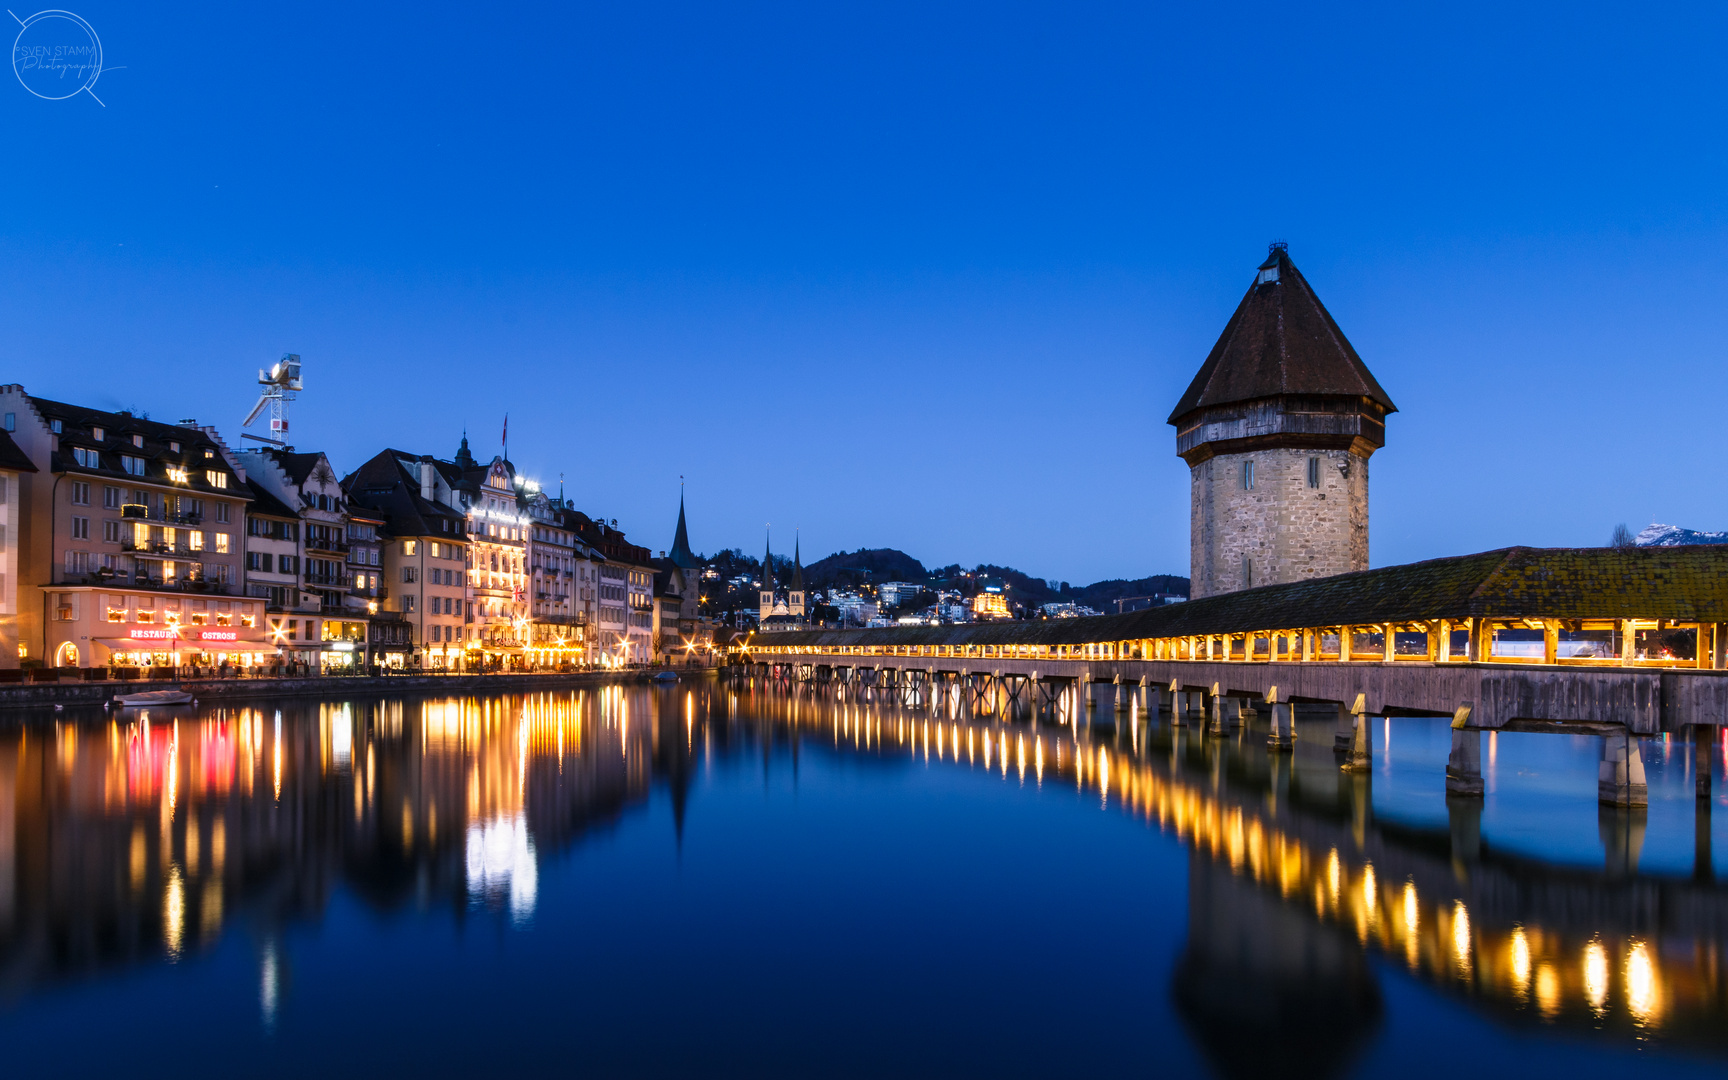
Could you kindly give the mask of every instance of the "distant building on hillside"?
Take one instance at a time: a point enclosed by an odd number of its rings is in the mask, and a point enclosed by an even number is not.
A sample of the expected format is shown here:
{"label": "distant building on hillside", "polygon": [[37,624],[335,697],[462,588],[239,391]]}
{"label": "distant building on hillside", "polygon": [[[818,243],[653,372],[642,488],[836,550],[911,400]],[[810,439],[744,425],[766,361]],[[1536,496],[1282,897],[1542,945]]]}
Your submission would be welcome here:
{"label": "distant building on hillside", "polygon": [[922,585],[916,583],[901,581],[890,581],[878,584],[878,601],[883,608],[896,607],[908,601],[923,589]]}
{"label": "distant building on hillside", "polygon": [[1098,616],[1100,612],[1087,606],[1071,603],[1046,603],[1040,608],[1044,618],[1072,618]]}

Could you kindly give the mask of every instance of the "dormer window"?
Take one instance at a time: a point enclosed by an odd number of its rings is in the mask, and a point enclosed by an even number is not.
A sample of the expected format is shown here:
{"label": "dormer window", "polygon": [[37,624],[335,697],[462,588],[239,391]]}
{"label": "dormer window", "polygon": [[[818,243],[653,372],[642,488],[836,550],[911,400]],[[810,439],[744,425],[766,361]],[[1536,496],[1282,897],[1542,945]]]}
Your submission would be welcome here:
{"label": "dormer window", "polygon": [[1279,272],[1275,261],[1273,264],[1260,269],[1257,279],[1257,283],[1262,285],[1267,284],[1277,283],[1279,279]]}
{"label": "dormer window", "polygon": [[214,459],[216,455],[213,449],[206,448],[204,451],[204,459],[209,460]]}
{"label": "dormer window", "polygon": [[176,453],[180,452],[181,447],[179,442],[171,441],[168,444],[170,451]]}
{"label": "dormer window", "polygon": [[104,441],[104,429],[101,427],[92,427],[91,432],[93,440],[98,441]]}
{"label": "dormer window", "polygon": [[63,424],[61,420],[57,419],[51,419],[50,424],[51,432],[55,434],[61,434],[63,431]]}
{"label": "dormer window", "polygon": [[141,448],[144,444],[144,437],[140,434],[134,434],[132,438],[133,446]]}

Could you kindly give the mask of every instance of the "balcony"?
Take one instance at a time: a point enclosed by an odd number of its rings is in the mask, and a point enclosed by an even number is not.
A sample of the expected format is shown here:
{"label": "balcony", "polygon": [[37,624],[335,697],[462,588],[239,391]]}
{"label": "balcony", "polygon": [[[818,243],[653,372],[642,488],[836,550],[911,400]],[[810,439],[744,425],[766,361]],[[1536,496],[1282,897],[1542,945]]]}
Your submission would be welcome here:
{"label": "balcony", "polygon": [[329,588],[348,588],[353,580],[351,575],[338,573],[334,574],[318,574],[309,571],[304,574],[304,581],[307,586]]}
{"label": "balcony", "polygon": [[167,592],[213,595],[242,595],[235,586],[202,578],[180,578],[168,580],[143,574],[103,569],[81,573],[61,574],[55,584],[74,585],[95,585]]}
{"label": "balcony", "polygon": [[344,540],[329,538],[320,538],[308,536],[305,541],[305,549],[309,552],[325,552],[345,555],[350,549],[350,545]]}
{"label": "balcony", "polygon": [[199,512],[168,512],[164,510],[152,515],[149,505],[134,503],[128,503],[120,505],[120,515],[123,520],[152,521],[180,525],[197,525],[203,523],[203,514]]}

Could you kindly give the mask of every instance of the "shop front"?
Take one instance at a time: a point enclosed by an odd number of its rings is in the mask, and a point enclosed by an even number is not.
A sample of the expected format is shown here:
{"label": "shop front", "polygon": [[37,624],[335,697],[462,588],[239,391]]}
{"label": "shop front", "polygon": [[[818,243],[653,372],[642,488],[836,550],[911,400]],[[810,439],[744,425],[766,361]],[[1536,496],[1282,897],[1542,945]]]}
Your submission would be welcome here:
{"label": "shop front", "polygon": [[279,650],[267,642],[244,636],[240,631],[171,626],[167,627],[134,627],[126,637],[93,639],[100,652],[92,649],[91,663],[116,667],[197,667],[245,669],[277,662]]}

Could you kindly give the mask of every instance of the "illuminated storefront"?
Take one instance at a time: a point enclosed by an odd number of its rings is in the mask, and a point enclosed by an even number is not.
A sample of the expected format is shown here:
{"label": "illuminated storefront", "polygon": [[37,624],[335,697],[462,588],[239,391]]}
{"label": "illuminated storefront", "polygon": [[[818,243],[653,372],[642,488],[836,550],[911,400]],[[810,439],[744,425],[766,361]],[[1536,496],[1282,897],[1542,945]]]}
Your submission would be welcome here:
{"label": "illuminated storefront", "polygon": [[51,592],[46,653],[57,667],[249,667],[278,660],[278,650],[262,625],[263,601],[251,599],[62,586]]}

